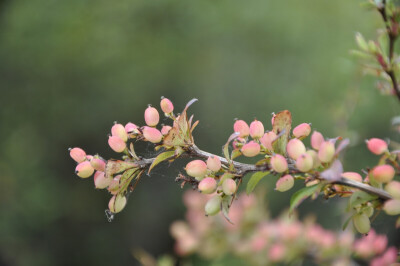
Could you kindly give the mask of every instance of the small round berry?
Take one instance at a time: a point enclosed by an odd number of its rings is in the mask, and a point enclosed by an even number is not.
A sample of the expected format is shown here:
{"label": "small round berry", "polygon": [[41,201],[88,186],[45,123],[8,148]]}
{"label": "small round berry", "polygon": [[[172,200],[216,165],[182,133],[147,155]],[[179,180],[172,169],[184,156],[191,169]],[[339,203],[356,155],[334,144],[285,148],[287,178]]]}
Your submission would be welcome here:
{"label": "small round berry", "polygon": [[77,147],[70,149],[70,154],[71,158],[77,162],[78,163],[80,163],[86,160],[86,153],[80,148]]}
{"label": "small round berry", "polygon": [[358,232],[362,234],[367,234],[370,230],[370,221],[368,217],[365,213],[359,213],[353,216],[353,223]]}
{"label": "small round berry", "polygon": [[381,183],[387,183],[391,181],[394,178],[395,172],[394,168],[390,165],[378,165],[372,169],[372,174],[376,181],[380,182]]}
{"label": "small round berry", "polygon": [[236,120],[233,127],[234,128],[234,132],[239,132],[239,137],[244,138],[248,136],[250,132],[250,129],[248,125],[245,121],[241,120]]}
{"label": "small round berry", "polygon": [[203,179],[199,182],[198,189],[204,194],[210,194],[216,191],[217,185],[217,183],[215,179],[211,177],[207,177]]}
{"label": "small round berry", "polygon": [[253,141],[250,141],[250,142],[244,145],[243,146],[241,149],[242,154],[247,157],[253,157],[259,154],[260,152],[260,145],[257,143]]}
{"label": "small round berry", "polygon": [[270,132],[265,133],[260,139],[261,144],[270,151],[273,151],[272,143],[277,137],[277,135],[272,131],[268,131]]}
{"label": "small round berry", "polygon": [[288,143],[286,147],[287,152],[289,156],[290,157],[295,160],[302,154],[306,153],[306,149],[305,146],[301,140],[297,139],[291,139]]}
{"label": "small round berry", "polygon": [[286,160],[282,155],[278,154],[272,156],[270,161],[271,167],[275,172],[281,173],[285,172],[288,168],[288,165]]}
{"label": "small round berry", "polygon": [[125,125],[125,130],[127,134],[131,133],[135,133],[135,134],[139,133],[138,128],[138,126],[130,122]]}
{"label": "small round berry", "polygon": [[362,182],[362,177],[359,173],[353,172],[344,172],[343,174],[342,172],[342,177],[352,180],[359,182]]}
{"label": "small round berry", "polygon": [[209,199],[205,206],[205,212],[207,216],[212,216],[218,214],[221,209],[221,204],[222,200],[220,196],[218,195],[216,195]]}
{"label": "small round berry", "polygon": [[159,143],[162,139],[163,135],[162,134],[158,129],[150,127],[145,126],[144,128],[143,126],[143,135],[146,140],[151,142],[154,143]]}
{"label": "small round berry", "polygon": [[172,127],[168,125],[164,125],[161,130],[161,134],[165,136],[166,135],[167,135],[172,128]]}
{"label": "small round berry", "polygon": [[311,137],[311,145],[313,149],[318,150],[320,150],[319,149],[321,145],[324,141],[324,139],[323,135],[319,132],[318,131],[314,131]]}
{"label": "small round berry", "polygon": [[113,213],[118,213],[123,210],[123,209],[126,205],[127,201],[126,197],[119,194],[117,195],[115,195],[110,199],[109,204],[108,206],[110,211]]}
{"label": "small round berry", "polygon": [[222,189],[225,195],[230,195],[234,194],[237,188],[237,185],[235,181],[231,178],[226,178],[222,184]]}
{"label": "small round berry", "polygon": [[287,174],[278,179],[276,183],[276,187],[275,190],[282,192],[284,192],[290,190],[294,185],[294,179],[291,175]]}
{"label": "small round berry", "polygon": [[102,159],[98,157],[100,156],[94,156],[90,161],[91,165],[95,170],[104,172],[105,170],[106,162]]}
{"label": "small round berry", "polygon": [[259,121],[258,120],[254,120],[250,125],[249,132],[250,136],[254,139],[256,139],[261,138],[264,134],[264,128],[263,124]]}
{"label": "small round berry", "polygon": [[299,156],[298,157],[296,161],[296,165],[297,169],[301,171],[302,172],[306,172],[310,171],[313,167],[313,159],[311,155],[307,153],[304,153]]}
{"label": "small round berry", "polygon": [[89,161],[85,161],[80,163],[76,166],[76,167],[75,171],[78,176],[82,178],[86,178],[90,177],[93,173],[94,172],[94,168],[91,165]]}
{"label": "small round berry", "polygon": [[157,125],[159,121],[159,114],[156,108],[149,106],[145,111],[144,117],[147,125],[152,127]]}
{"label": "small round berry", "polygon": [[218,172],[221,168],[221,162],[219,158],[220,157],[213,156],[209,156],[207,160],[207,168],[213,172]]}
{"label": "small round berry", "polygon": [[310,133],[311,132],[311,128],[310,124],[306,123],[303,123],[297,126],[293,129],[293,135],[297,138],[307,137]]}
{"label": "small round berry", "polygon": [[207,172],[207,166],[205,162],[201,160],[193,160],[186,165],[186,168],[185,168],[188,175],[196,178],[196,180],[202,180],[206,174]]}
{"label": "small round berry", "polygon": [[161,102],[160,103],[161,108],[164,113],[168,114],[173,112],[174,108],[174,107],[172,103],[169,99],[165,98],[162,98]]}
{"label": "small round berry", "polygon": [[319,160],[322,162],[326,163],[332,161],[333,157],[334,159],[335,152],[335,148],[333,143],[329,141],[326,141],[322,142],[319,148],[318,155]]}
{"label": "small round berry", "polygon": [[391,181],[385,186],[385,190],[394,198],[396,199],[400,199],[400,182],[398,181]]}
{"label": "small round berry", "polygon": [[95,187],[98,189],[103,189],[109,186],[111,182],[112,178],[107,178],[105,177],[105,173],[100,171],[96,171],[94,175],[94,179]]}
{"label": "small round berry", "polygon": [[128,137],[127,133],[124,126],[121,124],[114,124],[112,128],[111,129],[112,136],[117,136],[123,140],[125,142],[127,141]]}
{"label": "small round berry", "polygon": [[366,141],[368,149],[373,153],[377,155],[381,155],[382,154],[386,151],[388,150],[388,146],[386,142],[384,140],[376,138],[371,138],[371,139]]}
{"label": "small round berry", "polygon": [[400,200],[396,199],[391,199],[386,201],[383,208],[385,212],[389,215],[399,215],[400,213]]}
{"label": "small round berry", "polygon": [[115,152],[120,153],[124,151],[126,147],[126,143],[120,137],[116,136],[110,136],[108,140],[108,143],[109,145]]}

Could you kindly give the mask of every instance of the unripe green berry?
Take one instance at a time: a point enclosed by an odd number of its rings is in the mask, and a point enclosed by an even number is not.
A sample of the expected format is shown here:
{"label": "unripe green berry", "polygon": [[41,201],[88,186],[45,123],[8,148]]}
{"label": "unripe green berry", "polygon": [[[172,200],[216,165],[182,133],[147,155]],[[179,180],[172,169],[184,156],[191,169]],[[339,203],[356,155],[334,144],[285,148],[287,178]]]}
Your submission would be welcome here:
{"label": "unripe green berry", "polygon": [[205,212],[207,216],[212,216],[218,214],[221,209],[221,205],[222,199],[219,195],[216,195],[209,199],[205,206]]}
{"label": "unripe green berry", "polygon": [[221,162],[219,158],[220,157],[213,156],[209,156],[207,160],[207,168],[213,172],[218,172],[221,168]]}
{"label": "unripe green berry", "polygon": [[163,137],[161,132],[158,129],[150,127],[145,126],[144,128],[143,126],[143,135],[146,140],[151,142],[153,143],[157,143],[161,142],[162,138]]}
{"label": "unripe green berry", "polygon": [[288,168],[288,165],[286,160],[282,155],[278,154],[272,156],[270,162],[271,168],[276,172],[281,173],[285,172]]}
{"label": "unripe green berry", "polygon": [[323,142],[322,142],[319,148],[318,157],[321,162],[327,163],[331,161],[332,161],[333,158],[335,154],[335,148],[333,143],[329,141],[325,141]]}
{"label": "unripe green berry", "polygon": [[110,199],[109,204],[109,210],[113,213],[119,213],[126,205],[127,200],[126,197],[119,194],[117,195],[115,195]]}
{"label": "unripe green berry", "polygon": [[275,190],[282,192],[284,192],[290,190],[294,185],[294,179],[291,175],[287,174],[278,179],[276,183],[276,187]]}
{"label": "unripe green berry", "polygon": [[374,208],[370,205],[366,207],[363,212],[369,217],[370,217],[372,216],[374,212]]}
{"label": "unripe green berry", "polygon": [[205,194],[210,194],[216,191],[217,185],[217,183],[215,179],[211,177],[207,177],[203,179],[199,182],[198,188],[201,193]]}
{"label": "unripe green berry", "polygon": [[386,201],[383,208],[385,212],[389,215],[399,215],[400,213],[400,200],[398,199],[391,199]]}
{"label": "unripe green berry", "polygon": [[234,132],[239,132],[239,137],[243,138],[248,136],[250,132],[250,129],[248,125],[245,121],[241,120],[236,120],[233,127],[234,128]]}
{"label": "unripe green berry", "polygon": [[394,198],[396,199],[400,199],[400,182],[396,181],[391,181],[385,186],[385,190]]}
{"label": "unripe green berry", "polygon": [[250,136],[254,139],[256,139],[261,138],[264,134],[264,127],[262,123],[263,122],[257,121],[259,120],[254,120],[250,125],[249,132]]}
{"label": "unripe green berry", "polygon": [[321,145],[324,141],[324,139],[323,135],[319,132],[318,131],[314,131],[311,137],[311,145],[313,149],[318,150],[320,150],[319,149]]}
{"label": "unripe green berry", "polygon": [[152,127],[157,125],[159,121],[159,114],[156,108],[149,106],[145,111],[144,117],[147,125]]}
{"label": "unripe green berry", "polygon": [[243,146],[241,149],[242,154],[247,157],[252,157],[257,156],[260,152],[260,145],[257,143],[253,141],[250,141],[250,142],[244,145]]}
{"label": "unripe green berry", "polygon": [[376,181],[380,182],[381,183],[387,183],[391,181],[394,178],[395,172],[394,168],[390,165],[378,165],[372,169],[372,174]]}
{"label": "unripe green berry", "polygon": [[76,167],[75,171],[78,176],[82,178],[86,178],[90,177],[93,173],[94,172],[94,168],[91,165],[89,161],[85,161],[80,163],[76,166]]}
{"label": "unripe green berry", "polygon": [[313,159],[311,155],[307,153],[303,153],[298,157],[296,161],[296,165],[297,169],[301,171],[302,172],[306,172],[310,171],[313,167]]}
{"label": "unripe green berry", "polygon": [[306,152],[306,150],[305,146],[301,140],[297,139],[291,139],[288,143],[286,149],[289,156],[290,157],[295,160],[302,154]]}
{"label": "unripe green berry", "polygon": [[74,160],[78,163],[80,163],[86,160],[86,153],[80,148],[76,147],[69,150],[70,151],[70,155],[73,160]]}
{"label": "unripe green berry", "polygon": [[310,124],[306,123],[303,123],[297,126],[293,129],[293,135],[297,138],[307,137],[310,133],[311,132],[311,128]]}
{"label": "unripe green berry", "polygon": [[358,232],[362,234],[367,234],[370,230],[370,221],[368,217],[365,213],[359,213],[353,216],[353,223]]}
{"label": "unripe green berry", "polygon": [[108,140],[108,143],[109,145],[115,152],[120,153],[124,151],[126,147],[126,143],[120,137],[116,136],[110,136]]}
{"label": "unripe green berry", "polygon": [[222,184],[222,189],[225,195],[231,195],[235,193],[237,186],[236,182],[231,178],[226,178]]}
{"label": "unripe green berry", "polygon": [[111,129],[112,136],[118,136],[120,138],[125,142],[127,141],[128,137],[127,133],[124,126],[121,124],[114,124]]}
{"label": "unripe green berry", "polygon": [[196,180],[202,180],[206,174],[207,172],[207,166],[205,162],[201,160],[193,160],[186,165],[186,168],[185,168],[188,175],[196,178]]}

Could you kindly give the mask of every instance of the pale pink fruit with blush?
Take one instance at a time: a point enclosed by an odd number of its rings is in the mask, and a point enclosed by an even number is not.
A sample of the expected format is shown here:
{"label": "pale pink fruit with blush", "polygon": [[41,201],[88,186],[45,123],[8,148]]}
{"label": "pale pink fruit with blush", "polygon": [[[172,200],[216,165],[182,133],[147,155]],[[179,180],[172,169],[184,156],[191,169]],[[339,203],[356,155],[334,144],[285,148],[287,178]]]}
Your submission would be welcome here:
{"label": "pale pink fruit with blush", "polygon": [[219,158],[220,157],[213,156],[209,156],[207,160],[207,168],[213,172],[218,172],[221,168],[221,162]]}
{"label": "pale pink fruit with blush", "polygon": [[255,139],[261,138],[264,134],[264,127],[262,123],[263,122],[257,121],[259,120],[254,120],[250,125],[249,129],[249,133],[252,138]]}
{"label": "pale pink fruit with blush", "polygon": [[120,137],[116,136],[110,136],[108,140],[108,143],[109,145],[115,152],[120,153],[124,151],[126,147],[126,143]]}
{"label": "pale pink fruit with blush", "polygon": [[161,129],[161,134],[165,136],[166,135],[167,135],[172,128],[172,127],[168,125],[164,125]]}
{"label": "pale pink fruit with blush", "polygon": [[257,156],[260,152],[260,145],[254,141],[250,141],[250,142],[244,145],[243,146],[241,149],[242,154],[247,157],[252,157]]}
{"label": "pale pink fruit with blush", "polygon": [[102,159],[98,157],[100,156],[94,156],[90,161],[91,165],[95,170],[104,172],[105,170],[106,162]]}
{"label": "pale pink fruit with blush", "polygon": [[98,189],[103,189],[109,186],[112,180],[112,178],[107,178],[105,177],[105,173],[100,171],[96,171],[94,175],[94,179],[95,187]]}
{"label": "pale pink fruit with blush", "polygon": [[118,175],[116,176],[111,180],[109,185],[108,187],[108,191],[113,195],[117,194],[120,188],[120,180],[122,176],[123,175]]}
{"label": "pale pink fruit with blush", "polygon": [[161,132],[158,129],[150,127],[145,126],[142,131],[143,133],[144,138],[148,141],[152,142],[153,143],[157,143],[161,142],[163,136]]}
{"label": "pale pink fruit with blush", "polygon": [[239,132],[239,137],[243,138],[247,137],[250,133],[250,129],[248,125],[245,121],[241,120],[236,120],[233,126],[234,132]]}
{"label": "pale pink fruit with blush", "polygon": [[353,172],[344,172],[343,174],[342,172],[342,177],[346,178],[347,179],[353,180],[358,182],[362,182],[362,177],[359,173]]}
{"label": "pale pink fruit with blush", "polygon": [[127,141],[128,137],[128,136],[126,132],[125,127],[121,124],[114,124],[111,129],[112,136],[117,136],[123,140],[125,142]]}
{"label": "pale pink fruit with blush", "polygon": [[161,108],[164,113],[168,114],[173,112],[174,108],[173,104],[169,99],[162,97],[160,104]]}
{"label": "pale pink fruit with blush", "polygon": [[366,141],[368,149],[373,153],[377,155],[381,155],[382,154],[388,150],[388,146],[386,142],[384,140],[377,138],[372,138],[368,140],[366,140]]}
{"label": "pale pink fruit with blush", "polygon": [[215,192],[217,187],[217,183],[215,179],[211,177],[206,177],[199,182],[198,187],[199,191],[204,194],[210,194]]}
{"label": "pale pink fruit with blush", "polygon": [[311,130],[311,127],[309,123],[303,123],[297,126],[293,129],[293,135],[297,138],[302,138],[306,137],[310,134]]}
{"label": "pale pink fruit with blush", "polygon": [[323,142],[325,141],[323,136],[320,132],[316,131],[314,131],[311,137],[311,145],[313,149],[318,150]]}
{"label": "pale pink fruit with blush", "polygon": [[160,117],[159,118],[159,113],[156,108],[149,106],[145,111],[144,117],[145,119],[146,124],[151,127],[153,127],[157,125],[159,121]]}
{"label": "pale pink fruit with blush", "polygon": [[321,163],[318,158],[318,153],[314,150],[309,150],[305,153],[309,154],[312,157],[313,161],[313,168],[315,168],[319,167]]}
{"label": "pale pink fruit with blush", "polygon": [[289,156],[290,157],[295,160],[302,154],[306,153],[306,149],[305,146],[301,140],[297,139],[291,139],[287,144],[286,149]]}
{"label": "pale pink fruit with blush", "polygon": [[93,173],[94,172],[94,168],[91,165],[89,161],[85,161],[80,163],[76,166],[75,172],[78,176],[82,178],[86,178],[90,177]]}
{"label": "pale pink fruit with blush", "polygon": [[194,177],[198,180],[202,180],[203,179],[207,172],[207,166],[205,162],[201,160],[193,160],[186,165],[185,169],[188,175]]}
{"label": "pale pink fruit with blush", "polygon": [[125,130],[127,134],[131,133],[135,133],[135,134],[139,133],[138,128],[138,126],[130,122],[128,122],[125,126]]}
{"label": "pale pink fruit with blush", "polygon": [[80,163],[86,160],[86,155],[85,151],[80,148],[76,147],[75,148],[69,149],[71,158],[77,162],[78,163]]}
{"label": "pale pink fruit with blush", "polygon": [[394,178],[395,172],[394,168],[390,165],[378,165],[372,169],[372,174],[376,181],[380,182],[381,183],[387,183],[391,181]]}
{"label": "pale pink fruit with blush", "polygon": [[222,198],[218,195],[216,195],[207,201],[207,202],[205,206],[205,214],[208,216],[212,216],[218,214],[221,209]]}
{"label": "pale pink fruit with blush", "polygon": [[118,213],[123,210],[126,205],[127,201],[126,197],[119,194],[117,195],[115,195],[110,199],[109,204],[108,206],[110,211],[113,213]]}
{"label": "pale pink fruit with blush", "polygon": [[222,191],[227,195],[231,195],[235,193],[237,186],[236,182],[231,178],[226,178],[222,184]]}
{"label": "pale pink fruit with blush", "polygon": [[400,199],[400,182],[398,181],[391,181],[385,186],[385,190],[394,198],[396,199]]}
{"label": "pale pink fruit with blush", "polygon": [[321,162],[326,163],[331,162],[335,155],[335,147],[333,143],[329,141],[325,141],[323,142],[322,142],[319,148],[318,155],[318,157]]}
{"label": "pale pink fruit with blush", "polygon": [[286,160],[282,155],[278,154],[277,154],[273,156],[272,155],[270,162],[271,167],[275,172],[282,173],[288,170],[288,165]]}
{"label": "pale pink fruit with blush", "polygon": [[272,131],[268,131],[270,132],[265,133],[260,139],[261,144],[270,151],[273,151],[272,143],[277,137],[277,135]]}
{"label": "pale pink fruit with blush", "polygon": [[279,243],[276,243],[271,246],[268,251],[268,257],[271,261],[276,262],[284,259],[286,252],[286,248],[283,244]]}
{"label": "pale pink fruit with blush", "polygon": [[392,200],[387,200],[384,204],[383,208],[385,212],[389,215],[399,215],[400,213],[400,200],[398,199],[390,199]]}
{"label": "pale pink fruit with blush", "polygon": [[302,172],[306,172],[310,171],[313,167],[313,159],[311,155],[307,153],[304,153],[299,156],[298,157],[296,161],[296,168]]}
{"label": "pale pink fruit with blush", "polygon": [[294,178],[290,175],[288,174],[283,176],[277,180],[275,190],[282,192],[284,192],[290,190],[294,185]]}

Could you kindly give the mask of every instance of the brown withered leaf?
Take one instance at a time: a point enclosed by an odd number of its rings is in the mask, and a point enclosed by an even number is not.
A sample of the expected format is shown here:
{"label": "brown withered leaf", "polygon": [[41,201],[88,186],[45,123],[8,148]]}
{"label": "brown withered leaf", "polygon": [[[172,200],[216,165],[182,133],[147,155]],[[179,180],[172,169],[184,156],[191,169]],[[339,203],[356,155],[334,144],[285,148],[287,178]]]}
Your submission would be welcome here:
{"label": "brown withered leaf", "polygon": [[286,110],[284,110],[275,115],[274,120],[273,127],[273,131],[278,137],[272,144],[272,145],[274,152],[282,155],[286,155],[286,146],[288,142],[290,134],[292,121],[292,117],[290,111]]}

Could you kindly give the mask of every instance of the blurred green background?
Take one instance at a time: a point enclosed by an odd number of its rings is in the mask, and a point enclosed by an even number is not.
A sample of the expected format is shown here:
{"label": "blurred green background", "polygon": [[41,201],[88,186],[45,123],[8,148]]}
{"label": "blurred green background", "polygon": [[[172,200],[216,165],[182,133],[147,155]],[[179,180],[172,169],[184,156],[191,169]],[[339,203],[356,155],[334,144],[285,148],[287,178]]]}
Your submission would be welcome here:
{"label": "blurred green background", "polygon": [[[95,191],[92,179],[81,180],[74,173],[75,164],[68,154],[68,147],[82,147],[90,154],[98,153],[107,158],[116,157],[107,144],[107,135],[114,121],[144,124],[143,113],[148,104],[158,105],[161,95],[170,98],[178,111],[192,98],[200,99],[189,110],[201,121],[194,134],[198,147],[220,154],[221,147],[231,133],[234,117],[250,121],[257,117],[269,128],[270,114],[285,109],[291,110],[295,124],[307,121],[329,138],[339,135],[351,138],[353,145],[346,154],[345,169],[354,171],[376,163],[377,158],[367,152],[363,140],[370,137],[389,137],[398,141],[399,137],[390,129],[390,119],[399,113],[399,104],[394,97],[383,97],[374,87],[374,78],[363,77],[359,66],[348,51],[355,48],[354,35],[357,30],[370,38],[375,37],[375,29],[382,26],[378,14],[359,8],[360,1],[336,0],[283,1],[261,0],[250,1],[220,0],[185,1],[173,0],[134,1],[78,0],[61,1],[51,0],[21,1],[2,0],[0,4],[0,212],[0,265],[137,265],[131,254],[132,249],[140,247],[154,255],[173,252],[173,242],[167,229],[172,221],[183,217],[182,191],[174,181],[184,162],[155,170],[150,177],[144,176],[125,209],[112,223],[107,222],[104,214],[109,198],[106,191]],[[305,204],[300,209],[301,215],[316,211],[319,221],[327,228],[340,229],[345,206],[339,200],[321,201]],[[288,206],[290,192],[280,194],[273,192],[274,180],[265,183],[269,188],[268,200],[275,216]],[[380,233],[391,233],[391,243],[399,245],[399,238],[393,230],[393,220],[382,214],[374,223]],[[143,147],[142,155],[153,155]]]}

